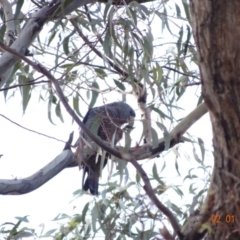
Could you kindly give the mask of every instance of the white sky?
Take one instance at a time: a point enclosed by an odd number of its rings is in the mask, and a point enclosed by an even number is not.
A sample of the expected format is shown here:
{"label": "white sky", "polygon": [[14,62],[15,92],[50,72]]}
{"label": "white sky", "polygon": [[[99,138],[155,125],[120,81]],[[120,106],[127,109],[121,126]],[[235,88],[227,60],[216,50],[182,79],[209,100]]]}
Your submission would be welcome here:
{"label": "white sky", "polygon": [[[9,222],[15,222],[14,217],[30,215],[30,226],[34,228],[43,223],[47,223],[46,230],[51,228],[52,224],[48,222],[55,217],[58,213],[66,213],[70,215],[78,212],[84,206],[84,202],[93,198],[87,195],[69,204],[73,197],[72,193],[81,187],[81,175],[78,168],[71,168],[63,171],[55,177],[38,189],[28,194],[17,196],[0,196],[0,223]],[[0,116],[0,128],[1,132],[0,145],[0,154],[5,154],[0,160],[0,173],[1,179],[24,178],[34,173],[57,156],[62,151],[64,144],[60,142],[41,136],[18,127]],[[76,139],[78,132],[78,126],[72,124],[71,119],[64,113],[65,123],[61,123],[56,117],[53,121],[56,123],[56,127],[50,123],[47,117],[47,106],[41,102],[39,103],[37,97],[33,97],[30,102],[25,115],[22,116],[21,99],[18,94],[12,99],[5,104],[3,98],[1,93],[0,100],[1,109],[0,112],[12,120],[28,128],[63,140],[67,140],[70,133],[74,130]],[[194,135],[202,138],[209,150],[211,143],[211,129],[208,114],[198,121],[189,132]],[[166,180],[168,184],[180,184],[179,179],[174,166],[175,160],[174,154],[168,154],[165,158],[167,161],[167,166],[170,170],[165,172],[168,176]],[[194,101],[186,101],[194,97],[192,91],[188,91],[185,97],[186,107],[186,111],[181,112],[182,117],[195,108],[196,104]],[[181,157],[181,162],[179,162],[180,172],[184,175],[188,169],[185,164],[189,167],[195,165],[195,160],[189,161]],[[165,199],[169,198],[169,193],[171,197],[171,189],[165,193]],[[192,148],[188,144],[188,151],[191,156]],[[154,161],[160,164],[161,158],[156,158]],[[74,205],[78,208],[73,210]],[[187,197],[182,201],[187,201]]]}
{"label": "white sky", "polygon": [[[87,195],[70,203],[73,198],[72,193],[81,187],[82,176],[79,172],[78,168],[71,168],[63,171],[55,177],[38,189],[28,194],[15,196],[0,196],[0,224],[7,222],[17,222],[13,217],[30,215],[30,222],[29,227],[35,228],[42,223],[46,223],[47,226],[44,232],[56,226],[49,221],[60,213],[65,213],[72,215],[79,212],[88,200],[90,200],[94,197]],[[0,160],[0,178],[5,179],[24,178],[33,174],[56,157],[62,151],[64,144],[55,140],[47,138],[25,130],[11,123],[0,116],[0,154],[4,155]],[[66,141],[70,133],[74,130],[76,140],[78,133],[78,128],[76,124],[72,124],[71,118],[65,113],[63,114],[65,122],[61,123],[59,119],[52,114],[54,125],[49,122],[47,115],[47,104],[38,101],[38,94],[32,97],[26,111],[25,115],[22,114],[22,110],[21,97],[18,93],[5,104],[3,95],[1,91],[0,96],[0,113],[21,125],[28,128],[59,139]],[[212,139],[210,122],[208,113],[196,123],[188,132],[203,139],[207,149],[211,150],[211,143]],[[168,154],[164,153],[161,157],[153,160],[161,166],[164,160],[167,164],[167,170],[163,173],[166,178],[166,184],[183,184],[178,175],[175,169],[175,156],[172,152]],[[174,117],[178,119],[182,118],[192,111],[196,106],[195,87],[190,87],[187,91],[182,100],[179,101],[179,106],[184,106],[185,110],[177,113]],[[179,162],[179,170],[183,176],[187,173],[188,169],[197,165],[192,156],[192,149],[191,144],[184,143],[181,152],[182,156]],[[188,185],[186,183],[186,198],[179,200],[175,200],[178,205],[188,201],[191,202],[187,195]],[[164,199],[172,198],[172,191],[168,190],[165,194]],[[209,161],[210,166],[212,163],[212,157],[209,152],[205,161]],[[117,101],[115,94],[108,98],[108,102]],[[190,155],[191,161],[188,161],[184,156],[184,152]],[[136,109],[136,103],[130,99],[129,103]],[[138,139],[135,134],[137,129],[132,134],[134,139]],[[81,108],[81,113],[86,113],[87,109],[83,110]],[[138,112],[137,118],[140,119],[140,113]],[[98,105],[103,104],[98,101]]]}

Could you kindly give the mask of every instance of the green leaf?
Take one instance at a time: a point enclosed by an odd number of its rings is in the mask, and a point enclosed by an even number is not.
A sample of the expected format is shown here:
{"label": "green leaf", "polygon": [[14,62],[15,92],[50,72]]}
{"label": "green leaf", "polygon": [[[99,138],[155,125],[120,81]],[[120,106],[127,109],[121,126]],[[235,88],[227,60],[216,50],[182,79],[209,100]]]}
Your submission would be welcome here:
{"label": "green leaf", "polygon": [[[146,17],[148,17],[150,14],[149,8],[148,8],[144,5],[137,3],[141,13],[142,15],[142,17],[145,21]],[[144,14],[142,14],[143,11]]]}
{"label": "green leaf", "polygon": [[69,219],[70,217],[70,216],[64,213],[60,213],[62,214],[58,214],[53,220],[54,221],[58,221],[64,219]]}
{"label": "green leaf", "polygon": [[95,134],[97,135],[98,130],[101,123],[101,118],[98,114],[98,116],[95,116],[93,120],[93,123],[90,130]]}
{"label": "green leaf", "polygon": [[112,0],[108,0],[106,4],[105,5],[104,13],[103,16],[104,22],[106,22],[107,14],[110,8],[112,7],[114,10],[114,6],[112,6]]}
{"label": "green leaf", "polygon": [[[178,206],[172,203],[171,204],[171,209],[179,216],[181,216],[183,213],[182,212]],[[175,188],[175,190],[176,190],[176,189]]]}
{"label": "green leaf", "polygon": [[152,107],[152,110],[156,112],[160,115],[160,117],[164,119],[167,118],[170,120],[172,119],[168,116],[158,108]]}
{"label": "green leaf", "polygon": [[175,168],[177,172],[179,175],[180,177],[181,175],[179,171],[179,168],[178,163],[176,158],[175,163]]}
{"label": "green leaf", "polygon": [[64,122],[63,117],[61,112],[60,101],[59,101],[56,106],[55,108],[55,112],[57,116],[58,117],[59,117],[63,124]]}
{"label": "green leaf", "polygon": [[180,197],[183,197],[184,195],[181,189],[177,186],[174,186],[172,187]]}
{"label": "green leaf", "polygon": [[156,122],[157,126],[163,131],[163,134],[165,142],[165,150],[168,150],[170,146],[170,135],[168,131],[165,126],[161,123],[160,122]]}
{"label": "green leaf", "polygon": [[102,150],[101,160],[100,169],[100,178],[102,175],[102,171],[105,159],[106,159],[106,151],[104,150]]}
{"label": "green leaf", "polygon": [[131,7],[128,7],[127,11],[127,15],[133,20],[135,26],[137,26],[137,21],[138,23],[137,19],[137,16],[135,11],[132,10]]}
{"label": "green leaf", "polygon": [[[11,73],[8,80],[5,84],[4,87],[7,88],[11,85],[11,83],[15,80],[16,76],[15,73],[16,75],[17,69],[18,71],[21,66],[21,62],[19,60],[14,66],[12,71],[11,72]],[[4,90],[4,94],[5,102],[7,97],[8,91],[8,90]]]}
{"label": "green leaf", "polygon": [[164,183],[160,178],[158,173],[156,164],[154,163],[152,170],[153,175],[154,179],[158,181],[161,185],[164,185]]}
{"label": "green leaf", "polygon": [[195,184],[190,184],[189,191],[190,194],[196,195],[196,194],[195,190],[198,188],[195,187],[194,189],[193,186]]}
{"label": "green leaf", "polygon": [[28,218],[27,220],[28,216],[29,215],[22,217],[15,217],[16,219],[22,222],[29,223],[29,222]]}
{"label": "green leaf", "polygon": [[123,91],[125,91],[126,88],[125,88],[124,84],[119,81],[114,79],[114,82],[119,89]]}
{"label": "green leaf", "polygon": [[153,37],[151,33],[152,32],[147,32],[145,36],[143,36],[143,44],[147,57],[148,57],[148,61],[147,62],[151,60],[153,53]]}
{"label": "green leaf", "polygon": [[85,205],[82,212],[82,222],[86,222],[85,221],[86,214],[89,208],[89,202],[86,204]]}
{"label": "green leaf", "polygon": [[79,17],[74,19],[76,19],[78,24],[82,27],[83,27],[89,31],[91,31],[90,24],[90,22],[89,21],[85,19],[85,16],[81,14],[82,15],[77,16]]}
{"label": "green leaf", "polygon": [[191,37],[191,30],[189,26],[187,24],[187,39],[185,43],[184,42],[184,46],[183,55],[186,56],[188,50]]}
{"label": "green leaf", "polygon": [[197,105],[201,104],[203,101],[203,96],[201,95],[198,100]]}
{"label": "green leaf", "polygon": [[57,31],[52,31],[49,37],[47,45],[48,47],[54,38],[55,38]]}
{"label": "green leaf", "polygon": [[69,41],[70,37],[68,36],[69,37],[65,37],[62,43],[63,48],[65,55],[66,53],[67,57],[70,51],[69,50]]}
{"label": "green leaf", "polygon": [[[20,87],[22,96],[22,101],[23,113],[25,113],[27,107],[31,96],[31,86],[29,85],[25,85]],[[29,83],[29,79],[25,76],[23,75],[19,75],[19,84]]]}
{"label": "green leaf", "polygon": [[92,209],[91,213],[92,219],[92,228],[95,233],[96,231],[96,227],[98,215],[98,209],[96,204]]}
{"label": "green leaf", "polygon": [[[91,101],[89,105],[89,109],[91,109],[95,104],[99,95],[99,92],[92,90],[92,97]],[[100,89],[99,88],[99,86],[97,82],[93,82],[91,87],[94,88]]]}
{"label": "green leaf", "polygon": [[17,19],[15,20],[20,19],[18,17],[24,2],[24,0],[18,0],[16,6],[15,14],[14,15],[14,19]]}
{"label": "green leaf", "polygon": [[199,145],[202,155],[202,163],[204,161],[205,153],[204,143],[202,139],[200,138],[198,138],[198,141]]}
{"label": "green leaf", "polygon": [[110,36],[110,31],[109,29],[106,33],[105,38],[103,44],[104,54],[105,52],[106,56],[110,56],[111,49],[112,43],[111,34]]}
{"label": "green leaf", "polygon": [[102,79],[105,79],[103,78],[107,77],[107,75],[105,71],[103,69],[99,68],[94,68],[94,69],[98,76],[99,77]]}
{"label": "green leaf", "polygon": [[152,144],[153,148],[156,148],[158,145],[158,135],[155,129],[153,128],[151,128],[152,138]]}
{"label": "green leaf", "polygon": [[158,14],[162,20],[164,24],[164,26],[165,24],[167,28],[169,32],[169,33],[173,35],[173,34],[169,25],[168,20],[168,14],[166,9],[164,6],[164,11],[163,15]]}
{"label": "green leaf", "polygon": [[193,155],[195,159],[198,163],[202,164],[202,160],[199,158],[197,153],[195,147],[193,147]]}
{"label": "green leaf", "polygon": [[1,24],[0,31],[0,41],[3,42],[4,42],[4,38],[6,30],[6,24]]}
{"label": "green leaf", "polygon": [[46,233],[40,237],[43,237],[41,238],[46,237],[52,237],[52,234],[58,230],[56,229],[52,229],[48,231]]}
{"label": "green leaf", "polygon": [[140,184],[138,183],[140,183],[140,179],[141,179],[140,175],[137,171],[136,174],[136,183]]}
{"label": "green leaf", "polygon": [[[186,88],[179,85],[177,85],[176,88],[176,92],[177,96],[178,96],[176,100],[178,101],[183,95],[185,92]],[[180,81],[187,82],[188,80],[189,79],[185,76],[181,76],[180,79]]]}
{"label": "green leaf", "polygon": [[158,63],[156,63],[157,77],[157,82],[160,82],[162,79],[163,74],[163,70],[162,69]]}
{"label": "green leaf", "polygon": [[176,13],[177,11],[177,17],[181,17],[181,11],[179,6],[175,3]]}
{"label": "green leaf", "polygon": [[79,110],[79,98],[77,94],[73,97],[73,107],[77,114],[81,117],[83,117]]}
{"label": "green leaf", "polygon": [[90,92],[91,91],[87,90],[86,94],[88,101],[90,98]]}
{"label": "green leaf", "polygon": [[179,56],[181,52],[182,41],[183,35],[183,27],[181,27],[179,32],[179,36],[178,40],[176,44],[178,51]]}
{"label": "green leaf", "polygon": [[119,181],[121,185],[123,178],[125,172],[125,182],[127,182],[129,176],[128,175],[127,166],[127,162],[125,161],[123,161],[120,159],[115,158],[116,164],[117,162],[117,166],[116,168],[119,172],[120,179],[119,180]]}
{"label": "green leaf", "polygon": [[51,113],[51,111],[52,103],[56,104],[56,98],[52,93],[51,91],[50,94],[48,104],[48,118],[50,122],[54,125],[55,125],[52,120]]}
{"label": "green leaf", "polygon": [[191,20],[190,16],[190,12],[189,5],[186,0],[182,0],[182,2],[186,16],[189,23],[191,23],[190,18]]}
{"label": "green leaf", "polygon": [[131,140],[130,133],[128,132],[124,132],[125,145],[124,146],[124,152],[129,152],[129,150],[131,146]]}

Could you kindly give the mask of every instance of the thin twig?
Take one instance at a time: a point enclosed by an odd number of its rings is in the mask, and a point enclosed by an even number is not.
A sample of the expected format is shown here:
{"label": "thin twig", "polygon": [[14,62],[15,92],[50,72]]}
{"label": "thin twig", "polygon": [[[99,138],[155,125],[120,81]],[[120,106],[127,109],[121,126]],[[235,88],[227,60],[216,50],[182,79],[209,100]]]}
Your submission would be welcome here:
{"label": "thin twig", "polygon": [[54,137],[52,137],[50,136],[36,131],[25,127],[10,119],[4,115],[2,114],[0,114],[0,116],[6,119],[12,123],[18,126],[19,127],[31,132],[41,135],[48,138],[53,139],[57,141],[59,141],[65,143],[67,142],[62,140],[61,140]]}
{"label": "thin twig", "polygon": [[176,219],[170,210],[163,204],[161,202],[157,197],[155,194],[148,177],[146,173],[142,167],[136,160],[132,158],[131,161],[130,161],[140,175],[145,185],[144,187],[143,187],[148,196],[159,210],[168,218],[174,230],[178,236],[180,240],[184,239],[183,238],[180,227]]}
{"label": "thin twig", "polygon": [[203,83],[199,82],[193,82],[195,83],[190,83],[183,85],[184,87],[193,86],[201,85]]}
{"label": "thin twig", "polygon": [[70,21],[75,28],[78,33],[85,42],[93,51],[94,52],[101,58],[104,60],[108,62],[109,65],[113,68],[120,74],[125,77],[128,77],[128,73],[127,73],[121,69],[109,59],[107,58],[105,58],[103,59],[103,57],[102,53],[95,48],[89,41],[88,39],[82,32],[78,26],[75,20],[74,19],[70,19]]}
{"label": "thin twig", "polygon": [[200,78],[194,75],[187,74],[176,69],[171,67],[165,66],[161,66],[161,68],[164,68],[178,73],[185,76],[195,78],[201,80]]}
{"label": "thin twig", "polygon": [[15,88],[24,86],[33,85],[45,83],[49,83],[51,81],[46,80],[42,80],[40,81],[35,81],[37,82],[33,81],[30,81],[26,83],[13,85],[11,86],[0,89],[0,93],[2,91],[4,91]]}
{"label": "thin twig", "polygon": [[97,136],[91,132],[79,118],[70,106],[66,100],[61,88],[60,89],[59,83],[49,71],[41,65],[33,62],[21,54],[12,49],[8,48],[7,46],[0,42],[0,46],[5,50],[17,56],[25,61],[35,69],[39,72],[45,75],[53,84],[57,93],[59,98],[67,111],[86,134],[93,141],[99,146],[114,156],[118,157],[120,159],[131,162],[138,172],[143,180],[145,184],[144,189],[149,197],[158,208],[161,211],[167,216],[174,230],[180,239],[183,239],[182,233],[181,233],[179,224],[169,209],[162,204],[156,196],[149,180],[145,172],[139,163],[135,160],[133,156],[128,153],[121,152],[107,144],[103,141]]}

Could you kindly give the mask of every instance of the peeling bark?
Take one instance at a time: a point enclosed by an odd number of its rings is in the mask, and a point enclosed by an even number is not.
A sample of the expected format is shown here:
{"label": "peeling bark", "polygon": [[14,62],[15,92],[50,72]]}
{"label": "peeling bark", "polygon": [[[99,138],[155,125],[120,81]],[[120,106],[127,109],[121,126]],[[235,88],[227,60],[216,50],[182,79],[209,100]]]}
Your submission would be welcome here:
{"label": "peeling bark", "polygon": [[208,234],[207,238],[212,240],[231,239],[231,240],[240,239],[240,171],[240,73],[240,45],[239,41],[240,37],[240,0],[224,1],[202,0],[203,1],[191,0],[191,6],[193,31],[198,50],[200,70],[203,86],[203,96],[206,104],[210,112],[213,132],[214,160],[214,168],[211,185],[209,191],[211,197],[207,200],[206,205],[211,216],[208,222],[212,230]]}

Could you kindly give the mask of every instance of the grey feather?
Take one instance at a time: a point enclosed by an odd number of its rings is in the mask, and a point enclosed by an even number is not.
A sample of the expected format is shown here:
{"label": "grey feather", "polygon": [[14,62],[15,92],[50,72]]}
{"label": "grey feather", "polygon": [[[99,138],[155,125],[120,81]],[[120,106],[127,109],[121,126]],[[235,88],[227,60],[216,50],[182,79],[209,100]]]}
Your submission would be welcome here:
{"label": "grey feather", "polygon": [[[123,132],[121,128],[122,125],[128,123],[132,123],[136,115],[134,110],[127,104],[123,102],[113,102],[115,103],[106,104],[102,106],[93,108],[89,110],[83,120],[83,122],[90,130],[101,138],[101,139],[110,143],[114,142],[114,146],[122,138]],[[101,156],[98,155],[96,149],[90,147],[92,144],[92,142],[83,131],[80,131],[80,137],[78,141],[78,147],[76,153],[76,155],[79,161],[79,165],[83,170],[83,189],[86,191],[90,190],[91,194],[96,195],[98,194],[98,186],[101,164]],[[108,153],[104,159],[103,168],[107,163]],[[86,173],[87,177],[85,181],[84,180]]]}

